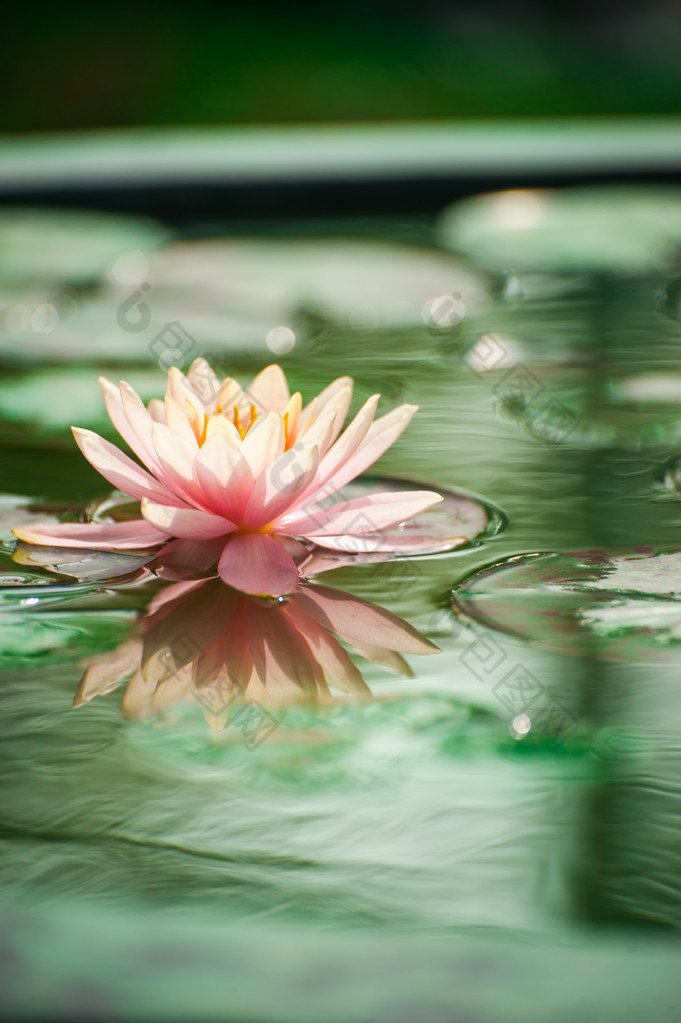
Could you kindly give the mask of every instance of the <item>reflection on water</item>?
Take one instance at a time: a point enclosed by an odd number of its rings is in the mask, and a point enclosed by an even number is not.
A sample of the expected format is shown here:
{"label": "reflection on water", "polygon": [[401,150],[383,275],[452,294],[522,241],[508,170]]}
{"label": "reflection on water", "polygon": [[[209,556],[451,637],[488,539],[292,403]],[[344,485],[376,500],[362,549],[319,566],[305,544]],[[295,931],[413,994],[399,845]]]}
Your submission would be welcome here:
{"label": "reflection on water", "polygon": [[163,590],[154,598],[141,624],[142,635],[109,652],[89,659],[74,702],[76,707],[114,688],[124,677],[131,675],[121,706],[125,715],[133,718],[167,712],[177,705],[197,700],[210,726],[217,732],[234,723],[245,729],[250,749],[255,747],[277,728],[277,719],[266,709],[298,702],[327,703],[332,699],[329,686],[352,697],[370,695],[358,667],[334,636],[339,636],[371,661],[397,673],[412,674],[401,653],[422,654],[439,652],[437,647],[402,620],[379,607],[340,591],[317,585],[300,586],[285,598],[269,599],[249,597],[225,586],[219,579],[181,581]]}
{"label": "reflection on water", "polygon": [[[48,555],[23,564],[8,536],[16,501],[0,505],[0,570],[5,576],[2,627],[0,878],[16,920],[12,949],[29,975],[42,975],[59,954],[51,937],[71,927],[69,961],[92,965],[95,945],[113,955],[146,1005],[161,1006],[176,971],[186,974],[188,933],[214,997],[229,967],[211,957],[216,946],[230,951],[235,1015],[306,1019],[456,1018],[456,1013],[497,1020],[585,1015],[578,978],[588,969],[590,999],[619,1021],[676,1014],[681,861],[681,791],[678,590],[681,337],[677,199],[637,191],[626,196],[508,201],[491,225],[489,202],[460,208],[430,237],[458,251],[426,256],[432,293],[421,290],[424,248],[405,246],[372,277],[382,300],[371,328],[357,268],[380,258],[374,242],[335,288],[320,259],[306,302],[300,288],[314,260],[307,248],[245,244],[238,300],[222,301],[219,282],[201,279],[208,260],[241,262],[238,239],[165,249],[131,236],[121,250],[143,250],[148,265],[117,251],[78,295],[78,324],[65,316],[51,334],[7,334],[0,391],[3,489],[76,510],[104,492],[67,437],[71,420],[106,429],[99,405],[81,405],[99,367],[153,396],[159,384],[158,357],[148,348],[166,321],[179,320],[203,353],[246,380],[271,359],[265,338],[282,326],[296,337],[281,359],[294,385],[313,394],[335,375],[356,378],[356,408],[373,392],[421,406],[410,433],[378,463],[379,473],[447,491],[480,493],[508,518],[504,531],[471,517],[473,544],[390,563],[358,559],[304,586],[301,597],[333,587],[340,607],[361,607],[361,625],[380,630],[361,601],[384,607],[443,650],[435,657],[411,658],[414,677],[388,677],[358,634],[327,627],[300,605],[244,607],[208,580],[161,589],[148,611],[149,581],[140,577],[111,586],[112,571],[82,555],[50,577]],[[202,657],[229,689],[246,687],[279,724],[268,740],[249,750],[236,725],[212,734],[199,712],[175,703],[196,685]],[[359,670],[374,699],[327,699],[327,657],[302,655],[320,626],[360,692]],[[115,312],[139,282],[140,267],[164,269],[145,296],[153,319],[145,333],[125,333]],[[72,287],[67,264],[63,274],[0,281],[9,306],[49,301],[55,287]],[[176,965],[142,968],[133,932]],[[276,1004],[262,983],[262,961],[284,964]],[[90,969],[96,991],[110,1005],[122,1007],[124,995]],[[19,591],[51,591],[59,585],[59,603],[19,604]],[[411,257],[417,286],[391,311]],[[134,675],[124,721],[114,681]],[[79,699],[102,693],[75,713],[69,709],[87,658]],[[196,622],[197,646],[178,651],[189,620]],[[286,710],[263,699],[271,679],[285,699]],[[83,973],[59,959],[58,977],[82,981]],[[73,347],[48,345],[71,322]],[[98,927],[88,925],[83,895],[92,901]],[[21,504],[23,522],[40,513],[28,500]],[[125,941],[112,903],[122,903]],[[269,673],[274,650],[282,675]],[[270,303],[264,315],[257,281]]]}

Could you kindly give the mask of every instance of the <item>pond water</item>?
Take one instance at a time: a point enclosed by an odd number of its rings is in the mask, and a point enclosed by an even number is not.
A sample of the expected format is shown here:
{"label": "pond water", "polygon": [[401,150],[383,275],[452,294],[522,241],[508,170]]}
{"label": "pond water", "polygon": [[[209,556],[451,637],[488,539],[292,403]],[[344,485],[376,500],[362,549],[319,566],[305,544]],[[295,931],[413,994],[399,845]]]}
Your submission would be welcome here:
{"label": "pond water", "polygon": [[[0,414],[2,482],[0,567],[2,979],[8,1013],[76,1018],[205,1017],[264,1020],[628,1020],[677,1018],[681,912],[681,538],[681,197],[677,192],[607,190],[559,196],[515,192],[461,203],[433,225],[413,222],[289,228],[251,237],[182,237],[157,224],[90,214],[25,211],[0,217]],[[86,660],[116,658],[162,583],[156,579],[107,583],[107,569],[62,564],[61,575],[15,552],[11,527],[64,511],[70,519],[109,490],[71,441],[72,423],[114,437],[100,401],[97,374],[130,381],[147,400],[165,389],[160,363],[187,363],[198,354],[243,381],[274,360],[308,400],[339,374],[355,377],[354,409],[378,390],[383,412],[404,401],[421,406],[407,431],[372,473],[481,498],[489,521],[476,538],[452,551],[345,565],[313,580],[392,611],[442,650],[426,657],[405,655],[413,676],[397,676],[348,647],[373,696],[277,706],[266,741],[253,743],[236,722],[212,731],[198,702],[165,701],[151,713],[120,712],[126,681],[71,710]],[[122,576],[136,566],[120,563],[109,575]]]}

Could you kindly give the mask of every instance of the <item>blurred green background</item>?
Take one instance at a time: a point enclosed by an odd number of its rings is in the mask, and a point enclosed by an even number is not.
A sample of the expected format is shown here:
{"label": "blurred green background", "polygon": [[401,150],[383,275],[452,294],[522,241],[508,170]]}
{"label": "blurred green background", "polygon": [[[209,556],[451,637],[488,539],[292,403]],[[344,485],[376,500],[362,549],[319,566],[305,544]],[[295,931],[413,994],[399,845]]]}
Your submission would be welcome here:
{"label": "blurred green background", "polygon": [[657,0],[644,6],[555,2],[508,4],[485,2],[472,4],[364,1],[336,4],[252,2],[243,8],[200,2],[176,8],[169,5],[56,5],[36,11],[30,5],[14,5],[3,16],[2,96],[0,130],[7,132],[40,131],[145,125],[338,122],[343,120],[661,114],[681,111],[681,19],[676,2]]}

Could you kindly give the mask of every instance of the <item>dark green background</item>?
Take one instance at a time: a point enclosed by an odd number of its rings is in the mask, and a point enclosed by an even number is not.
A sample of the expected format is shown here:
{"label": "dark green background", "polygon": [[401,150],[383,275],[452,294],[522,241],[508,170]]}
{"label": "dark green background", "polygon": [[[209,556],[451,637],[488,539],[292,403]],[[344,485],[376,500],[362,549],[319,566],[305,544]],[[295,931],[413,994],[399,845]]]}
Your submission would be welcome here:
{"label": "dark green background", "polygon": [[61,5],[41,10],[25,5],[4,14],[0,130],[16,132],[138,125],[280,123],[413,118],[466,118],[674,113],[681,109],[681,21],[675,4],[658,2],[637,7],[564,3],[518,4],[388,3],[375,0],[359,4],[250,3],[243,8],[201,2],[183,6]]}

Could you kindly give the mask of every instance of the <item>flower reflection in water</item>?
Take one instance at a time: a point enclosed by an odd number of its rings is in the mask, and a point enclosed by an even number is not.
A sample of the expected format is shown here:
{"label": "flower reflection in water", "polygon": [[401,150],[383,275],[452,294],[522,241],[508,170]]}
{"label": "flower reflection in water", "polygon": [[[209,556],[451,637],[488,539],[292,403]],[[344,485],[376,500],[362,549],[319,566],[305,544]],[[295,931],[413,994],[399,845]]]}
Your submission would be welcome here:
{"label": "flower reflection in water", "polygon": [[74,708],[110,690],[131,675],[121,704],[124,715],[134,718],[165,714],[178,704],[198,701],[211,728],[219,732],[231,723],[242,723],[248,746],[253,747],[277,726],[269,709],[295,703],[331,703],[334,689],[352,699],[371,695],[360,672],[339,638],[367,659],[399,674],[412,674],[402,654],[428,654],[440,651],[410,625],[385,609],[335,589],[315,584],[301,585],[285,598],[269,599],[251,597],[226,586],[217,578],[176,582],[157,594],[141,621],[139,633],[112,652],[89,658],[74,703]]}

